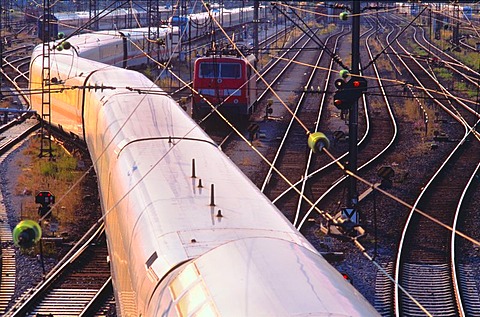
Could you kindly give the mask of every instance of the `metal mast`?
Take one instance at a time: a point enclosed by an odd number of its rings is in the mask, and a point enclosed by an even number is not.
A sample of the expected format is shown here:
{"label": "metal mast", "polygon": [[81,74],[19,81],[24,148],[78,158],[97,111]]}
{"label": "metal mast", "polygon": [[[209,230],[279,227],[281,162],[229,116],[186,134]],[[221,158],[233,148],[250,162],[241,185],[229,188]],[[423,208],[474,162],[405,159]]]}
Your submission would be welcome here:
{"label": "metal mast", "polygon": [[97,0],[90,0],[89,3],[89,20],[92,21],[95,17],[96,21],[91,25],[92,30],[98,31],[99,27],[99,22],[97,18],[96,20],[96,16],[98,12],[98,5]]}
{"label": "metal mast", "polygon": [[256,66],[259,55],[258,50],[259,52],[259,39],[258,35],[259,29],[258,31],[259,21],[259,2],[258,0],[254,0],[253,27],[253,44],[255,55],[255,62],[254,64],[256,69]]}
{"label": "metal mast", "polygon": [[[352,173],[357,174],[357,162],[358,148],[357,144],[358,134],[358,99],[354,103],[349,115],[349,151],[348,168]],[[359,75],[360,53],[360,1],[352,1],[352,59],[352,74]],[[354,209],[358,202],[357,182],[354,177],[349,177],[349,181],[347,207]]]}
{"label": "metal mast", "polygon": [[51,158],[53,157],[53,153],[51,135],[51,101],[50,82],[50,53],[49,42],[52,34],[51,13],[50,0],[43,0],[43,16],[41,26],[43,46],[42,65],[42,94],[41,123],[41,139],[40,152],[39,156],[43,157],[47,156]]}
{"label": "metal mast", "polygon": [[[2,33],[3,29],[2,22],[2,16],[1,12],[3,11],[3,6],[2,4],[3,0],[0,0],[0,70],[3,70],[3,40]],[[3,99],[3,94],[1,91],[1,90],[3,83],[3,78],[0,74],[0,100]]]}

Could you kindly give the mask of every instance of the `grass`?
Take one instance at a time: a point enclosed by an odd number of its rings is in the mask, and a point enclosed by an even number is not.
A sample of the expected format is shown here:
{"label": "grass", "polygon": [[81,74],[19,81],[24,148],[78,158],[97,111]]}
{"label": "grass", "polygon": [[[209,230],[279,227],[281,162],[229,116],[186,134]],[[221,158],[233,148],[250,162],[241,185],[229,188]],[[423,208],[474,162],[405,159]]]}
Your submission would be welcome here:
{"label": "grass", "polygon": [[[30,219],[39,220],[38,209],[39,205],[35,203],[35,195],[40,191],[50,191],[56,198],[56,202],[55,206],[52,210],[52,216],[49,221],[57,220],[58,224],[58,234],[66,233],[70,234],[72,226],[76,226],[76,222],[80,220],[78,213],[81,211],[82,199],[84,195],[82,186],[77,185],[73,187],[76,182],[82,177],[84,172],[78,168],[79,162],[78,158],[70,156],[59,146],[53,142],[54,160],[45,157],[39,158],[40,148],[40,139],[36,137],[30,140],[27,146],[22,153],[23,155],[15,162],[20,171],[14,193],[16,197],[20,200],[19,213],[21,219]],[[43,229],[48,236],[51,231]]]}

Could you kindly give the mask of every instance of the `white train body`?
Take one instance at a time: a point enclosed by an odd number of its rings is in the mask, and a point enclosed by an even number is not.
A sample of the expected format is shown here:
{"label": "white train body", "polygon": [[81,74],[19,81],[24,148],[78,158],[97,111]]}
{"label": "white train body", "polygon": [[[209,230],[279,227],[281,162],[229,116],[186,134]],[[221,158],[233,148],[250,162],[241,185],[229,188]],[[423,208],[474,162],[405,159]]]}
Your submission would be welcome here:
{"label": "white train body", "polygon": [[[228,9],[222,8],[211,10],[211,13],[205,12],[189,14],[185,17],[175,15],[169,19],[169,25],[172,26],[178,27],[178,32],[173,32],[173,42],[174,44],[203,36],[206,34],[211,34],[212,28],[218,31],[218,26],[212,19],[212,18],[219,22],[223,28],[229,28],[242,25],[246,26],[253,23],[254,13],[253,7],[244,7]],[[264,6],[259,6],[259,19],[264,20],[267,16],[267,8]]]}
{"label": "white train body", "polygon": [[[83,27],[87,24],[90,26],[84,31],[90,31],[95,29],[100,30],[115,30],[127,28],[142,27],[147,24],[147,12],[144,10],[138,10],[130,8],[128,9],[119,8],[110,12],[106,11],[100,15],[102,17],[96,22],[90,23],[92,18],[96,16],[96,14],[91,14],[85,11],[75,12],[63,12],[55,13],[55,17],[59,20],[57,21],[58,27],[58,32],[63,32],[65,35],[69,35],[79,28]],[[102,12],[97,12],[98,14]]]}
{"label": "white train body", "polygon": [[[161,28],[148,28],[126,29],[94,32],[77,35],[70,37],[68,41],[79,56],[96,61],[99,61],[107,64],[125,68],[147,63],[147,56],[143,53],[146,52],[156,60],[165,61],[171,56],[172,43],[171,42],[171,27],[163,27]],[[163,44],[157,44],[157,40],[161,40]]]}
{"label": "white train body", "polygon": [[[118,316],[378,316],[377,312],[315,249],[289,222],[281,213],[231,161],[175,101],[140,73],[107,65],[79,57],[74,50],[51,52],[51,78],[58,79],[50,88],[68,88],[59,93],[51,93],[51,121],[58,127],[86,141],[97,173],[102,208],[105,219]],[[42,46],[35,48],[30,68],[30,91],[42,88]],[[32,107],[41,112],[41,94],[31,94]]]}

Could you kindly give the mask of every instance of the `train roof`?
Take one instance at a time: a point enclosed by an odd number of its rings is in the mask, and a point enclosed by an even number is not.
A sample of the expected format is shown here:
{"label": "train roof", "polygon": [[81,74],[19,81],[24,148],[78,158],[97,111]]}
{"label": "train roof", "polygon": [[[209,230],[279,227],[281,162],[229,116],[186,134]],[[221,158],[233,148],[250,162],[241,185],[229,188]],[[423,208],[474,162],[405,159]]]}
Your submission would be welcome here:
{"label": "train roof", "polygon": [[[220,11],[219,9],[215,9],[211,10],[212,15],[215,17],[219,15],[222,10],[224,14],[225,14],[229,13],[234,14],[241,12],[248,12],[253,11],[253,6],[248,6],[250,7],[234,8],[230,8],[228,9],[224,8]],[[193,13],[186,15],[188,16],[173,15],[170,19],[184,20],[188,19],[197,20],[202,20],[209,16],[210,13],[206,11],[202,11],[204,12]]]}
{"label": "train roof", "polygon": [[205,61],[210,61],[210,60],[219,62],[232,61],[245,61],[245,60],[250,63],[254,62],[256,58],[253,54],[243,55],[245,56],[216,54],[214,55],[198,57],[195,62],[195,63]]}
{"label": "train roof", "polygon": [[[55,17],[60,21],[65,20],[69,20],[82,19],[89,18],[92,14],[92,16],[96,16],[101,13],[99,12],[95,13],[91,13],[87,11],[77,11],[73,12],[61,12],[55,13]],[[136,8],[127,9],[119,8],[107,14],[102,14],[102,17],[107,16],[123,16],[131,14],[141,14],[146,13],[146,11],[142,9],[134,9]]]}
{"label": "train roof", "polygon": [[[100,45],[100,41],[104,46],[107,41],[117,41],[122,38],[122,34],[132,39],[139,38],[147,37],[149,32],[149,28],[146,27],[142,28],[137,28],[114,30],[109,30],[86,33],[81,34],[70,37],[68,40],[75,48],[80,46],[84,49],[92,46],[96,46]],[[157,34],[157,28],[150,28],[150,35],[154,36],[158,36],[170,33],[171,28],[165,27],[159,27],[158,30],[159,34]]]}

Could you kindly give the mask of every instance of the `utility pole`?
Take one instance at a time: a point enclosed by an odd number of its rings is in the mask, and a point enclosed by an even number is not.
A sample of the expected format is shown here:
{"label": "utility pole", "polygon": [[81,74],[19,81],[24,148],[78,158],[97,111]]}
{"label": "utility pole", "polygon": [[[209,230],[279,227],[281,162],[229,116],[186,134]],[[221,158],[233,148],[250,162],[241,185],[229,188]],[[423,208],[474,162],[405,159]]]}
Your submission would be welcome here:
{"label": "utility pole", "polygon": [[[351,56],[352,66],[351,73],[354,75],[359,75],[360,55],[360,1],[352,1],[352,58]],[[357,162],[358,148],[357,144],[358,134],[358,100],[355,101],[349,115],[349,151],[348,168],[352,173],[357,174]],[[358,202],[357,181],[354,177],[349,177],[349,181],[347,201],[347,208],[355,208]]]}
{"label": "utility pole", "polygon": [[259,16],[259,0],[254,0],[254,6],[253,25],[253,46],[255,54],[255,69],[258,58],[259,42],[258,34]]}
{"label": "utility pole", "polygon": [[42,35],[43,46],[42,63],[42,93],[41,122],[41,137],[40,152],[39,156],[42,157],[48,156],[49,158],[53,158],[53,153],[51,135],[51,97],[50,86],[51,82],[50,77],[50,50],[49,43],[52,35],[51,14],[50,0],[44,0],[43,2]]}
{"label": "utility pole", "polygon": [[89,3],[89,20],[92,21],[92,19],[96,19],[96,20],[91,26],[92,29],[96,31],[100,30],[99,29],[99,25],[97,17],[98,9],[98,4],[96,0],[90,0]]}
{"label": "utility pole", "polygon": [[454,4],[454,14],[453,12],[454,18],[454,22],[455,24],[453,28],[453,42],[456,46],[460,45],[460,7],[456,4]]}
{"label": "utility pole", "polygon": [[[3,29],[2,22],[2,16],[1,12],[3,12],[3,8],[2,4],[3,0],[0,0],[0,70],[3,70],[3,38],[2,33]],[[3,94],[1,91],[1,89],[3,85],[3,77],[4,76],[0,75],[0,100],[3,99]]]}

